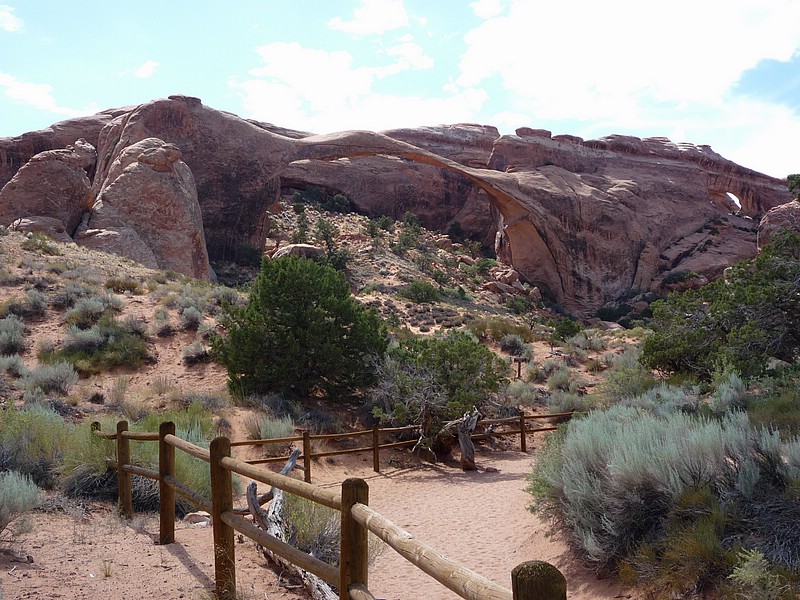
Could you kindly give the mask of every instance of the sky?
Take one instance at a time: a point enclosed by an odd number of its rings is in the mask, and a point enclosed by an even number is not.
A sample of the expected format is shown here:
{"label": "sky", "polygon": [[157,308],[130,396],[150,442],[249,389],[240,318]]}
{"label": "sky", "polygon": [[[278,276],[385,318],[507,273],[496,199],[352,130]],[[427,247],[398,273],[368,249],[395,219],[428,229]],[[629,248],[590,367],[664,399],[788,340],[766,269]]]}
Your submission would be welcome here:
{"label": "sky", "polygon": [[320,133],[357,129],[378,130],[460,123],[492,125],[505,135],[520,127],[540,128],[590,139],[612,134],[667,137],[674,141],[709,145],[717,152],[741,165],[781,178],[800,169],[800,0],[545,0],[140,0],[133,2],[46,0],[0,0],[0,137],[18,135],[69,118],[177,94],[200,97],[206,106],[292,129]]}

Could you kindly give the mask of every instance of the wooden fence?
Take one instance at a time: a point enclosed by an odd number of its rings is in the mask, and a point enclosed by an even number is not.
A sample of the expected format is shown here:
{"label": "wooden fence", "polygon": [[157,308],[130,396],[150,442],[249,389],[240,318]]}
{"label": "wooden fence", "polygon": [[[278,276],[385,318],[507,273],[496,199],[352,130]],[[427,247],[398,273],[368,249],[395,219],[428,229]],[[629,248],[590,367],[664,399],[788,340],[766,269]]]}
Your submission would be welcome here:
{"label": "wooden fence", "polygon": [[[131,476],[135,475],[159,481],[159,544],[175,543],[175,506],[177,493],[211,514],[214,542],[216,595],[221,600],[235,600],[236,594],[234,531],[238,531],[265,548],[338,588],[340,600],[376,600],[368,588],[367,536],[370,531],[413,564],[464,599],[471,600],[566,600],[566,580],[557,568],[543,561],[528,561],[517,566],[512,572],[512,591],[504,588],[443,555],[397,526],[368,506],[368,484],[362,479],[351,478],[344,481],[340,493],[276,473],[259,465],[232,458],[231,446],[268,442],[232,442],[226,437],[215,438],[207,450],[176,436],[174,422],[161,423],[158,433],[129,431],[127,421],[119,421],[114,433],[101,431],[98,423],[92,424],[93,434],[116,442],[117,460],[108,462],[118,473],[120,513],[128,519],[132,516]],[[321,561],[270,535],[234,511],[232,477],[234,473],[299,496],[339,511],[341,515],[340,561],[339,568]],[[367,430],[353,434],[337,434],[283,439],[276,442],[303,440],[306,479],[310,480],[310,458],[373,450],[374,470],[379,471],[379,449],[409,445],[416,441],[379,444],[380,434],[386,431],[397,432],[404,428]],[[175,458],[176,449],[209,464],[212,496],[209,500],[176,479]],[[372,434],[373,445],[369,447],[311,454],[311,440],[367,435]],[[158,471],[130,464],[130,440],[159,443]],[[502,433],[488,432],[475,437],[521,434],[521,447],[525,450],[525,434],[554,428],[526,429],[526,418],[496,419],[493,424],[519,423],[520,429]],[[568,413],[537,418],[568,417]],[[269,461],[285,461],[285,457],[280,457]]]}

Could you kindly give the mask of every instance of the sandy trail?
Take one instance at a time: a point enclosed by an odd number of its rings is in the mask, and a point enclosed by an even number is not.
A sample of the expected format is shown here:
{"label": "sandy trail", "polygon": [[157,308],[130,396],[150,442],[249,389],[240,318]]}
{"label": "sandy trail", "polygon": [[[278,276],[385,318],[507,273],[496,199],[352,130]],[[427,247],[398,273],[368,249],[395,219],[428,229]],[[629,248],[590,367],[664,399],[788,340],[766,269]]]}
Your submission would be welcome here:
{"label": "sandy trail", "polygon": [[[636,597],[608,581],[598,580],[571,558],[563,543],[546,536],[547,525],[526,509],[531,497],[523,490],[535,455],[515,451],[491,452],[479,449],[476,458],[481,471],[466,473],[451,465],[414,464],[405,454],[384,462],[381,474],[373,473],[371,457],[360,455],[314,464],[314,483],[335,488],[347,477],[361,477],[370,484],[370,506],[422,541],[504,587],[511,588],[510,571],[519,563],[533,559],[545,560],[559,567],[567,577],[569,600],[605,600]],[[179,523],[176,532],[177,544],[156,546],[158,522],[154,515],[138,515],[128,524],[117,518],[110,507],[94,507],[89,515],[59,511],[32,514],[33,531],[26,536],[24,550],[35,559],[30,565],[11,561],[0,555],[0,587],[2,600],[29,599],[85,599],[102,597],[108,600],[147,598],[210,600],[214,576],[211,530]],[[386,546],[370,568],[369,586],[377,598],[388,600],[449,600],[458,597]],[[243,600],[274,598],[298,599],[304,597],[291,581],[272,570],[250,540],[237,543],[237,582]]]}

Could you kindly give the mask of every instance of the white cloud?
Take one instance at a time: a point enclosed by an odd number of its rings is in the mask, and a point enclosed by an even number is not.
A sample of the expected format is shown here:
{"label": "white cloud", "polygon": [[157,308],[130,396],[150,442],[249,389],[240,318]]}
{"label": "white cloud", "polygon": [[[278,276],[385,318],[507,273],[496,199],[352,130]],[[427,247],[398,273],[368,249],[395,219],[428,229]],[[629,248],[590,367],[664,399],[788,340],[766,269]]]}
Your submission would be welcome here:
{"label": "white cloud", "polygon": [[156,69],[160,66],[159,62],[152,60],[147,60],[138,67],[133,71],[135,77],[140,78],[149,78],[154,74]]}
{"label": "white cloud", "polygon": [[363,5],[354,11],[354,19],[346,21],[337,16],[326,24],[331,28],[358,35],[381,34],[387,31],[408,26],[408,17],[402,0],[363,0]]}
{"label": "white cloud", "polygon": [[469,47],[461,62],[461,85],[479,85],[491,76],[499,76],[507,90],[539,116],[558,118],[569,116],[595,118],[604,114],[615,118],[629,113],[616,107],[629,102],[720,102],[744,72],[764,59],[788,60],[798,47],[795,23],[800,22],[800,3],[774,0],[775,10],[764,9],[764,0],[739,0],[722,12],[714,4],[683,0],[657,4],[626,0],[612,3],[569,1],[548,4],[546,8],[524,0],[512,3],[508,16],[489,19],[464,37]]}
{"label": "white cloud", "polygon": [[265,64],[250,71],[251,79],[243,81],[231,80],[228,85],[241,95],[244,109],[248,116],[294,128],[323,133],[353,129],[379,130],[396,127],[469,120],[487,99],[484,91],[453,88],[443,92],[443,97],[431,98],[421,93],[413,94],[378,93],[373,86],[379,80],[386,80],[402,71],[430,69],[434,61],[415,43],[407,41],[388,49],[386,55],[393,60],[389,65],[356,67],[352,55],[343,51],[326,51],[306,48],[296,43],[275,43],[256,48]]}
{"label": "white cloud", "polygon": [[9,32],[13,32],[21,30],[23,27],[23,21],[13,14],[15,10],[13,7],[6,5],[0,5],[0,29]]}
{"label": "white cloud", "polygon": [[88,114],[86,110],[78,110],[58,105],[53,95],[53,89],[51,85],[47,84],[27,82],[21,81],[10,75],[0,72],[0,86],[7,97],[18,103],[54,114],[72,117]]}
{"label": "white cloud", "polygon": [[502,0],[479,0],[469,5],[477,16],[482,19],[486,19],[497,16],[502,12],[503,8]]}

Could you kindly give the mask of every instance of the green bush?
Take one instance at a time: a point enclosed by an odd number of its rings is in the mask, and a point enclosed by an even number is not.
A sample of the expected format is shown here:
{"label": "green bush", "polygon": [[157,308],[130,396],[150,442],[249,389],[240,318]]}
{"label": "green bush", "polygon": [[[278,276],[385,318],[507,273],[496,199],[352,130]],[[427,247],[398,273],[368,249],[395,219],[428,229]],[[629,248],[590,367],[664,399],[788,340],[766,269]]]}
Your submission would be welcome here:
{"label": "green bush", "polygon": [[242,395],[258,393],[279,392],[287,396],[302,397],[317,391],[329,394],[350,394],[374,381],[374,370],[371,364],[372,357],[382,354],[388,342],[384,325],[376,313],[369,311],[351,297],[348,285],[343,275],[332,267],[299,257],[287,257],[263,262],[261,273],[254,282],[247,308],[226,307],[222,320],[228,336],[216,338],[212,343],[216,356],[228,369],[229,386],[232,393]]}
{"label": "green bush", "polygon": [[0,472],[0,536],[12,522],[24,513],[38,506],[42,497],[40,488],[26,475],[11,471],[6,472]]}
{"label": "green bush", "polygon": [[776,233],[756,258],[741,262],[726,270],[726,276],[696,290],[670,294],[667,299],[653,303],[652,334],[644,340],[644,362],[651,368],[667,373],[687,372],[708,380],[723,366],[729,366],[747,380],[764,372],[769,358],[774,357],[792,363],[800,347],[800,232],[781,231]]}
{"label": "green bush", "polygon": [[554,340],[560,341],[564,341],[578,334],[581,330],[581,326],[573,318],[566,317],[559,320],[555,325],[553,335]]}
{"label": "green bush", "polygon": [[202,342],[196,341],[183,349],[182,354],[182,359],[185,364],[192,365],[209,361],[211,357],[208,349]]}
{"label": "green bush", "polygon": [[21,300],[15,297],[9,300],[0,307],[0,316],[6,317],[10,315],[15,315],[23,319],[27,318],[36,319],[43,317],[46,313],[48,300],[46,296],[37,290],[33,289],[27,291],[24,299]]}
{"label": "green bush", "polygon": [[398,297],[406,298],[416,303],[431,302],[437,302],[440,298],[438,290],[430,283],[423,281],[417,280],[402,287],[397,293]]}
{"label": "green bush", "polygon": [[123,293],[128,292],[137,295],[144,293],[144,291],[139,281],[128,277],[123,278],[111,278],[107,280],[104,285],[107,289],[110,289],[117,293]]}
{"label": "green bush", "polygon": [[476,341],[472,335],[464,331],[452,330],[442,337],[413,337],[401,340],[397,346],[390,349],[380,367],[378,384],[371,393],[374,415],[400,424],[421,423],[424,436],[435,436],[444,422],[458,417],[475,407],[483,406],[490,394],[498,391],[506,376],[508,364]]}
{"label": "green bush", "polygon": [[69,327],[67,337],[59,351],[40,353],[40,359],[46,362],[65,361],[71,363],[80,373],[94,374],[122,366],[137,369],[148,359],[149,355],[146,341],[136,333],[130,333],[127,326],[109,315],[105,315],[97,323],[85,331],[75,327]]}
{"label": "green bush", "polygon": [[508,334],[500,340],[499,345],[501,350],[514,356],[530,359],[532,355],[532,351],[528,343],[526,343],[518,334]]}
{"label": "green bush", "polygon": [[649,369],[642,365],[639,361],[641,354],[641,349],[635,346],[629,346],[621,354],[612,355],[610,368],[606,371],[604,380],[599,387],[599,392],[610,405],[628,398],[639,396],[655,385],[655,379]]}

